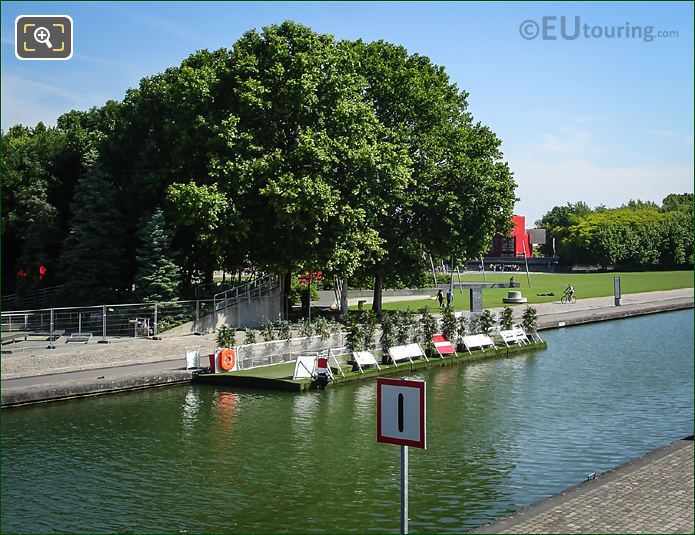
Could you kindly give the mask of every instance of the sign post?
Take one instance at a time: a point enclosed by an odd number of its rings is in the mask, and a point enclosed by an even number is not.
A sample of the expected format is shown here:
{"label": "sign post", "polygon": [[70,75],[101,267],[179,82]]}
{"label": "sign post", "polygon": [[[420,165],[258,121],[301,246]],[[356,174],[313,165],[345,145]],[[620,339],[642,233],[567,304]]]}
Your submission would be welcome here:
{"label": "sign post", "polygon": [[390,379],[378,377],[377,382],[377,442],[401,445],[401,533],[405,535],[408,531],[408,446],[426,449],[426,417],[425,382],[420,380]]}
{"label": "sign post", "polygon": [[620,306],[622,305],[621,294],[621,281],[620,277],[614,277],[614,292],[615,306]]}

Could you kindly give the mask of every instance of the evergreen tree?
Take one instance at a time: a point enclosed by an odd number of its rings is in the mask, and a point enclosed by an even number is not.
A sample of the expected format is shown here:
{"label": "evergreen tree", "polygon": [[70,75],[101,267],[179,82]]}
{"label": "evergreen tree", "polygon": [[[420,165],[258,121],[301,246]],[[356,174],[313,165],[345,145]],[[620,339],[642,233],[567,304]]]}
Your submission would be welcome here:
{"label": "evergreen tree", "polygon": [[77,183],[71,207],[72,217],[69,231],[64,240],[60,260],[60,267],[65,284],[63,289],[65,300],[77,304],[94,304],[114,302],[122,296],[128,284],[126,279],[127,261],[124,251],[124,220],[116,205],[116,191],[92,152],[85,157],[86,173]]}
{"label": "evergreen tree", "polygon": [[139,238],[140,245],[135,253],[138,267],[136,278],[136,296],[143,301],[171,301],[177,299],[180,281],[180,272],[178,267],[171,258],[171,239],[162,210],[157,208],[140,233]]}

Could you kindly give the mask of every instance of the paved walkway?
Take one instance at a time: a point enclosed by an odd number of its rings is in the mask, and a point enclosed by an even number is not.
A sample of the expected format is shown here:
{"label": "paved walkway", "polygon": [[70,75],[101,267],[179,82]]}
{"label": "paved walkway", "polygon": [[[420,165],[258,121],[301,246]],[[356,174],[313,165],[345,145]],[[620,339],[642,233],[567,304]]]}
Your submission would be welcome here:
{"label": "paved walkway", "polygon": [[214,352],[216,346],[213,335],[191,335],[164,337],[160,340],[126,338],[114,339],[110,344],[99,344],[93,341],[88,344],[68,344],[58,341],[55,349],[50,350],[45,348],[35,349],[3,355],[0,361],[2,384],[4,389],[6,380],[19,378],[114,367],[174,360],[178,359],[181,365],[185,365],[185,347],[200,347],[201,356]]}
{"label": "paved walkway", "polygon": [[[84,345],[56,343],[56,349],[39,348],[5,355],[0,359],[2,386],[6,386],[5,381],[18,378],[139,364],[178,360],[184,364],[185,347],[200,347],[201,355],[212,353],[215,347],[214,335],[163,336],[161,340],[137,339],[116,339],[110,344],[98,344],[94,341]],[[612,297],[583,299],[572,305],[563,305],[558,302],[533,304],[537,310],[540,328],[555,328],[564,325],[607,319],[610,313],[619,317],[653,309],[658,310],[669,304],[693,304],[693,288],[684,289],[624,295],[622,307],[615,307]],[[524,306],[513,307],[515,318],[519,320],[524,310]],[[237,333],[237,343],[243,342],[243,333]]]}
{"label": "paved walkway", "polygon": [[693,455],[693,440],[681,440],[659,449],[598,476],[595,480],[585,482],[527,508],[507,519],[472,531],[473,533],[693,533],[694,526],[693,503],[694,498]]}
{"label": "paved walkway", "polygon": [[[93,341],[85,345],[68,344],[57,342],[56,349],[39,348],[5,355],[0,359],[2,398],[4,404],[11,393],[17,398],[20,393],[33,392],[37,397],[39,390],[54,392],[56,397],[61,387],[72,392],[79,382],[92,385],[99,384],[99,391],[104,391],[103,382],[114,377],[111,390],[117,390],[116,376],[124,387],[141,382],[143,386],[160,378],[166,381],[178,381],[180,369],[185,366],[185,347],[199,347],[204,366],[205,362],[204,356],[213,352],[216,346],[213,334],[191,335],[163,336],[161,340],[135,339],[114,339],[112,344],[98,344]],[[665,310],[672,306],[678,308],[693,307],[693,288],[677,290],[625,295],[622,307],[615,307],[612,297],[595,298],[580,300],[574,305],[563,305],[559,303],[544,303],[532,305],[537,309],[540,329],[561,327],[561,326]],[[515,318],[520,319],[524,306],[514,307]],[[237,343],[243,342],[243,333],[237,333]],[[133,366],[152,364],[141,370]],[[86,371],[95,372],[85,375],[79,374]]]}

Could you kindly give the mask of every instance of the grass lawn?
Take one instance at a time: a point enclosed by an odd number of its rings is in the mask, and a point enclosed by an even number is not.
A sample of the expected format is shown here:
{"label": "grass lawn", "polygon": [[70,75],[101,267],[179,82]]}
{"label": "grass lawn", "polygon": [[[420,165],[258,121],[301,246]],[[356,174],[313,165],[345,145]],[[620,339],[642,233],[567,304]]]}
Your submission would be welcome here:
{"label": "grass lawn", "polygon": [[[693,287],[693,271],[669,271],[659,272],[561,273],[563,274],[530,273],[531,287],[524,272],[486,274],[487,282],[508,282],[511,275],[521,286],[522,295],[528,299],[528,304],[559,301],[569,283],[574,286],[577,299],[608,296],[613,296],[613,279],[618,275],[621,279],[622,294],[625,294]],[[432,309],[439,309],[436,299],[383,303],[383,308],[389,310],[416,310],[426,306]],[[501,298],[507,296],[508,288],[485,288],[483,292],[483,307],[488,308],[505,306]],[[454,310],[469,310],[469,291],[465,288],[462,293],[456,289],[454,293]],[[484,280],[482,274],[461,275],[462,282],[480,282]],[[554,293],[554,296],[539,296],[540,293]],[[349,308],[355,310],[356,305]]]}
{"label": "grass lawn", "polygon": [[229,372],[232,374],[253,377],[262,377],[274,379],[292,379],[295,365],[294,361],[288,363],[265,366],[234,372]]}

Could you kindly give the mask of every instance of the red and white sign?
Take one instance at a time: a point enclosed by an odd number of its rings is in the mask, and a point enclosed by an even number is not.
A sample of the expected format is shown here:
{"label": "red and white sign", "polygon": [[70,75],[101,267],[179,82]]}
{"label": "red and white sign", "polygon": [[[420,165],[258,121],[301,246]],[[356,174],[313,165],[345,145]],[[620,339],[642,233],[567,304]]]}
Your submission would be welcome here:
{"label": "red and white sign", "polygon": [[378,377],[377,382],[377,441],[405,446],[411,446],[426,449],[426,424],[425,382],[420,380],[389,379]]}

